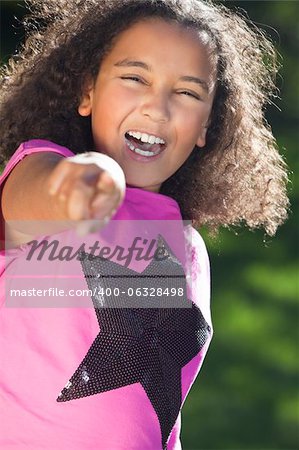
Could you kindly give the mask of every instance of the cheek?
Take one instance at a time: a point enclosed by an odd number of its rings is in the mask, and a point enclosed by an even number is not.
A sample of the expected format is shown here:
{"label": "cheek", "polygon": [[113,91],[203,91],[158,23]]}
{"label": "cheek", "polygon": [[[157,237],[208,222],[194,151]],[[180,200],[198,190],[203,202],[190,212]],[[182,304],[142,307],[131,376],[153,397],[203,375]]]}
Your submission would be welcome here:
{"label": "cheek", "polygon": [[183,147],[187,150],[189,148],[193,149],[197,142],[199,138],[205,135],[206,125],[209,119],[210,109],[209,105],[198,104],[193,108],[189,108],[185,110],[181,110],[177,116],[176,127],[179,139]]}
{"label": "cheek", "polygon": [[122,133],[128,130],[124,130],[124,123],[127,123],[126,118],[136,109],[136,100],[122,89],[113,89],[112,91],[106,90],[101,97],[101,101],[98,105],[97,112],[96,127],[102,138],[101,140],[104,141],[105,145],[117,145],[118,143],[120,132]]}
{"label": "cheek", "polygon": [[178,139],[185,148],[191,147],[195,146],[193,145],[196,141],[199,133],[200,125],[200,115],[195,113],[195,114],[190,111],[185,111],[177,115],[176,128],[178,136]]}
{"label": "cheek", "polygon": [[111,85],[103,90],[100,96],[100,101],[97,103],[101,104],[101,109],[110,114],[120,116],[126,114],[126,111],[130,111],[133,106],[135,106],[138,100],[132,92],[127,90],[115,83],[115,84],[111,83]]}

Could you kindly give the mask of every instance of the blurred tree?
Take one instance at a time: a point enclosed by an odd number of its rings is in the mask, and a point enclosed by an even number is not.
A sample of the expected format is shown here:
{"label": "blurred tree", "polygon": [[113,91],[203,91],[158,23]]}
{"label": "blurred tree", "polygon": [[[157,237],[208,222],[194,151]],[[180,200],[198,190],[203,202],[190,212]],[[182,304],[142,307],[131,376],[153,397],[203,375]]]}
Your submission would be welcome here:
{"label": "blurred tree", "polygon": [[[184,450],[299,450],[299,411],[298,388],[299,375],[298,294],[298,181],[293,175],[299,164],[297,153],[298,139],[299,72],[298,57],[298,23],[299,9],[297,1],[271,1],[224,1],[228,7],[234,9],[239,8],[270,36],[283,58],[283,67],[277,80],[281,91],[281,100],[277,99],[277,106],[269,108],[267,114],[280,147],[290,167],[290,195],[292,206],[289,219],[273,239],[266,238],[261,231],[252,233],[243,229],[223,230],[215,241],[210,239],[202,229],[211,256],[213,313],[215,336],[201,373],[193,388],[184,408],[182,438]],[[24,39],[23,27],[13,16],[21,17],[25,11],[23,1],[0,1],[1,13],[1,59],[4,63],[10,54],[14,53],[16,44]]]}

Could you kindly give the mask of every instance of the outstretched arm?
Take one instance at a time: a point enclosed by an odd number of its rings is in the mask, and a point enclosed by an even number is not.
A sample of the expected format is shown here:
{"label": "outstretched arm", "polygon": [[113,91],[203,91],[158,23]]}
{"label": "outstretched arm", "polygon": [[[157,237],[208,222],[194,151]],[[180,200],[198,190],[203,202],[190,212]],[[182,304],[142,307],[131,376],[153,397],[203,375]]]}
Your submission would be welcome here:
{"label": "outstretched arm", "polygon": [[9,176],[3,188],[2,197],[2,213],[5,221],[19,221],[18,226],[22,226],[22,222],[29,221],[74,221],[71,226],[75,226],[85,219],[97,219],[99,229],[103,218],[109,218],[120,204],[124,195],[124,188],[114,180],[110,173],[103,169],[96,163],[97,155],[93,158],[85,158],[84,164],[73,161],[73,158],[65,158],[54,152],[42,152],[29,155],[20,162],[13,170]]}

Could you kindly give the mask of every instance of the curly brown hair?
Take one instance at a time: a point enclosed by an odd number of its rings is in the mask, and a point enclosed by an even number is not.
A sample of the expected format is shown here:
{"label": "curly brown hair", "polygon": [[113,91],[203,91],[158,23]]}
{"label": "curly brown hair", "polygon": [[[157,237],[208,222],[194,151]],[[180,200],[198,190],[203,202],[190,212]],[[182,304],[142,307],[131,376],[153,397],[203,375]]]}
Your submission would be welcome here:
{"label": "curly brown hair", "polygon": [[27,35],[26,42],[17,55],[2,69],[0,99],[1,110],[0,131],[0,148],[3,161],[9,158],[21,142],[33,139],[49,139],[78,153],[93,149],[90,118],[81,117],[77,110],[87,77],[96,78],[103,59],[119,34],[138,21],[148,18],[157,18],[195,28],[212,51],[217,66],[217,87],[205,147],[199,151],[196,147],[182,167],[161,185],[160,192],[175,199],[181,208],[183,218],[192,220],[198,226],[206,224],[212,229],[244,222],[251,228],[264,227],[268,234],[273,235],[278,227],[287,217],[288,200],[286,192],[287,170],[269,126],[264,117],[264,110],[275,91],[274,81],[278,66],[273,46],[263,33],[250,22],[222,5],[216,5],[209,1],[192,0],[56,0],[27,0],[32,12],[25,20]]}

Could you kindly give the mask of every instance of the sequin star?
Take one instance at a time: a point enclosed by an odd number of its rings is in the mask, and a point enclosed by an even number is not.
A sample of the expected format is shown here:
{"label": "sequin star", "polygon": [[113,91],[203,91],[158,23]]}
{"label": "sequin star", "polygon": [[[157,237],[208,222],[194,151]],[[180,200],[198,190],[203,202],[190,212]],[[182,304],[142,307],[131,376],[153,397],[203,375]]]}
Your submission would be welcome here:
{"label": "sequin star", "polygon": [[[96,295],[92,298],[100,327],[100,331],[82,362],[56,400],[62,402],[97,394],[139,382],[145,391],[157,415],[160,424],[162,449],[166,448],[167,441],[178,416],[182,404],[181,387],[181,369],[198,354],[209,337],[210,329],[197,306],[186,297],[186,280],[182,266],[172,253],[164,240],[160,236],[158,245],[164,248],[166,256],[163,261],[152,260],[148,267],[140,274],[113,262],[99,258],[88,258],[86,254],[82,261],[82,266],[90,290],[99,286],[119,286],[120,280],[124,281],[122,289],[132,283],[132,277],[139,280],[143,288],[146,281],[170,289],[174,286],[183,290],[184,297],[177,299],[176,307],[161,307],[161,298],[156,305],[152,302],[149,308],[140,307],[140,299],[137,308],[120,307],[104,296]],[[114,276],[122,275],[121,279]],[[177,277],[171,277],[174,273]]]}

